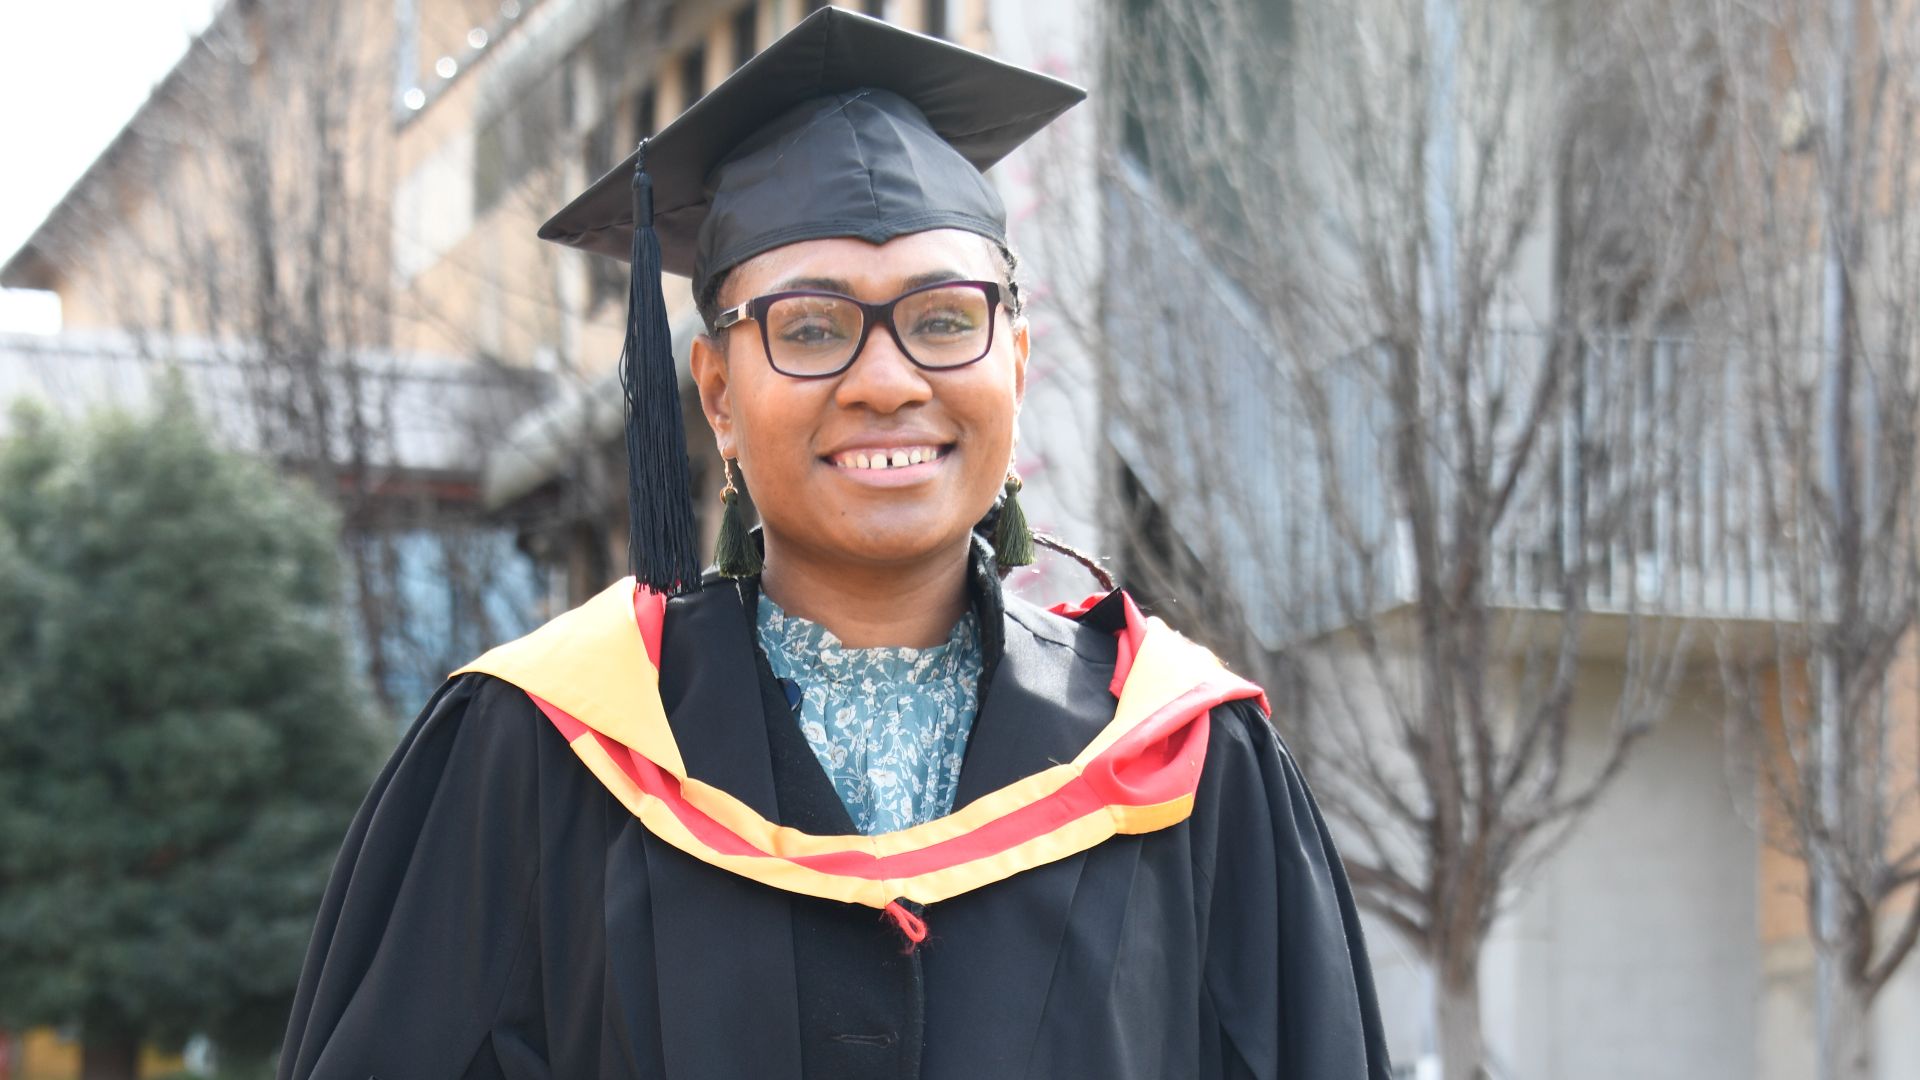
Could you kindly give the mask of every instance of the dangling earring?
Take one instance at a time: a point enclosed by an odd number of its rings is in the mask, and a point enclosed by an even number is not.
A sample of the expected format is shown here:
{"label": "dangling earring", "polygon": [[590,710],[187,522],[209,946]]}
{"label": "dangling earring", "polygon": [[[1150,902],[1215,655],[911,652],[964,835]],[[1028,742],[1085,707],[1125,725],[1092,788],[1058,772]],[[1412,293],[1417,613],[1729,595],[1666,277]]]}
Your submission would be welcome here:
{"label": "dangling earring", "polygon": [[763,568],[763,557],[758,547],[754,544],[743,519],[744,515],[739,505],[739,492],[735,484],[733,459],[722,459],[726,484],[720,496],[724,509],[716,543],[714,562],[719,573],[724,577],[737,579],[759,574]]}
{"label": "dangling earring", "polygon": [[994,529],[992,540],[998,565],[1002,567],[1028,566],[1034,562],[1034,541],[1024,513],[1016,497],[1024,485],[1017,474],[1010,468],[1005,481],[1004,497]]}

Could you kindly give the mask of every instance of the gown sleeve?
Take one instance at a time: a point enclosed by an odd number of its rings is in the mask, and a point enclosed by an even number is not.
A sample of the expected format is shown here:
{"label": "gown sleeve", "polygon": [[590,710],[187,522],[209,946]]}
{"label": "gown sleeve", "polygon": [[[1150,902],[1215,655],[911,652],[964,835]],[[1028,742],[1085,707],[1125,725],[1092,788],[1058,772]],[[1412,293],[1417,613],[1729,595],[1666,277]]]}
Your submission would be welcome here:
{"label": "gown sleeve", "polygon": [[1205,776],[1196,798],[1196,871],[1204,925],[1202,1047],[1206,1075],[1234,1079],[1388,1080],[1391,1075],[1368,957],[1352,893],[1336,848],[1301,774],[1262,712],[1249,702],[1237,702],[1215,711]]}
{"label": "gown sleeve", "polygon": [[545,725],[523,692],[487,676],[466,675],[444,685],[413,725],[375,783],[352,823],[324,894],[282,1049],[277,1080],[364,1080],[376,1078],[540,1076],[544,1070],[524,1042],[503,1048],[495,1026],[512,986],[527,983],[526,968],[535,963],[533,890],[538,862],[537,738]]}

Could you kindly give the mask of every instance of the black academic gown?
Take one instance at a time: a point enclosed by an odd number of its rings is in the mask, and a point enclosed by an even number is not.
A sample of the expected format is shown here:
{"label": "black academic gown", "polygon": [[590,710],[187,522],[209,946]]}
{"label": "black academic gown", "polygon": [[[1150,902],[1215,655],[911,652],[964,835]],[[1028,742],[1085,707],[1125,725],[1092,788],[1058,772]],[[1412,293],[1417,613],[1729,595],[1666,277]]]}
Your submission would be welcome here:
{"label": "black academic gown", "polygon": [[[591,775],[523,691],[486,675],[464,675],[443,686],[402,742],[353,823],[323,901],[282,1053],[279,1080],[405,1080],[443,1077],[848,1080],[855,1078],[1286,1078],[1387,1080],[1388,1066],[1360,924],[1333,844],[1295,764],[1252,702],[1218,708],[1191,819],[1153,834],[1115,837],[1088,851],[923,909],[931,937],[910,956],[894,926],[868,908],[788,894],[706,865],[656,839]],[[854,831],[754,643],[751,590],[722,582],[669,603],[662,636],[661,693],[689,774],[731,792],[768,819],[820,834]],[[1077,623],[1000,594],[978,565],[973,578],[989,665],[955,805],[1075,756],[1111,717],[1117,605],[1105,604]]]}

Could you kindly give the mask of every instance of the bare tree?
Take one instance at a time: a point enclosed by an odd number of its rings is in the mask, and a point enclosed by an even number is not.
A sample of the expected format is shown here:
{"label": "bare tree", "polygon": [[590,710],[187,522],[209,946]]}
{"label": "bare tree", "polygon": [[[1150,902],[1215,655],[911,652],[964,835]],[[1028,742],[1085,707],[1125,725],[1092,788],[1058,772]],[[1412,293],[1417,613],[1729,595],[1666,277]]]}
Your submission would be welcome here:
{"label": "bare tree", "polygon": [[[1445,1077],[1477,1077],[1491,1068],[1480,1021],[1479,957],[1501,907],[1620,772],[1632,746],[1663,713],[1687,658],[1685,621],[1661,619],[1740,568],[1705,564],[1692,428],[1704,392],[1678,339],[1700,246],[1716,81],[1700,47],[1704,26],[1686,6],[1626,0],[1600,5],[1434,0],[1278,5],[1246,0],[1114,4],[1102,36],[1116,150],[1102,160],[1106,244],[1093,277],[1101,302],[1077,327],[1105,362],[1107,425],[1118,455],[1114,520],[1133,584],[1275,691],[1276,712],[1338,828],[1361,902],[1422,956],[1435,977],[1435,1037]],[[1607,699],[1611,718],[1584,731],[1576,719],[1576,697]],[[1597,675],[1592,663],[1601,638],[1615,643]]]}
{"label": "bare tree", "polygon": [[[396,225],[396,130],[402,121],[392,73],[392,15],[374,4],[264,2],[226,5],[130,130],[121,167],[142,187],[146,209],[130,219],[102,214],[107,226],[82,246],[111,262],[109,271],[90,275],[111,293],[107,303],[157,364],[178,360],[181,340],[199,340],[200,392],[218,397],[215,410],[229,434],[309,479],[340,508],[355,630],[371,685],[391,714],[404,714],[451,668],[524,620],[503,585],[528,573],[476,497],[475,474],[542,384],[483,349],[460,321],[399,280],[394,260]],[[562,164],[573,151],[555,94],[532,99],[515,127],[543,141],[516,149],[523,160]],[[402,319],[435,325],[469,364],[433,367],[393,349]],[[530,303],[535,318],[558,322],[564,309],[557,294]],[[445,183],[474,184],[472,173],[455,173]],[[559,336],[548,324],[534,333],[549,341]],[[531,600],[530,579],[516,592]]]}
{"label": "bare tree", "polygon": [[1912,188],[1920,169],[1920,84],[1913,4],[1900,0],[1823,5],[1766,0],[1713,5],[1716,39],[1725,51],[1731,182],[1716,222],[1718,312],[1749,414],[1772,545],[1771,577],[1793,615],[1762,647],[1728,646],[1724,667],[1735,701],[1732,745],[1752,755],[1768,839],[1804,866],[1814,949],[1819,1075],[1834,1080],[1872,1076],[1870,1020],[1875,1000],[1920,938],[1920,845],[1914,842],[1920,772],[1911,644],[1920,610],[1920,506],[1915,492],[1920,342],[1909,308],[1920,287],[1920,228]]}

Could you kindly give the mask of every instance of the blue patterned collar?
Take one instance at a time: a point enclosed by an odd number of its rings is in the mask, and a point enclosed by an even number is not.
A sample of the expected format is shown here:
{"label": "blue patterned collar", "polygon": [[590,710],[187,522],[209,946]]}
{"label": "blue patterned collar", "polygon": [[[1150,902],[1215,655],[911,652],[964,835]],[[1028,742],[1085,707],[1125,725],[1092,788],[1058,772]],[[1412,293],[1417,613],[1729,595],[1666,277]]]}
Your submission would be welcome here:
{"label": "blue patterned collar", "polygon": [[982,658],[978,616],[970,609],[957,621],[944,644],[923,648],[888,646],[850,649],[822,625],[784,611],[762,592],[758,599],[757,621],[758,637],[775,675],[784,679],[800,678],[832,681],[925,684],[949,680],[978,669]]}

